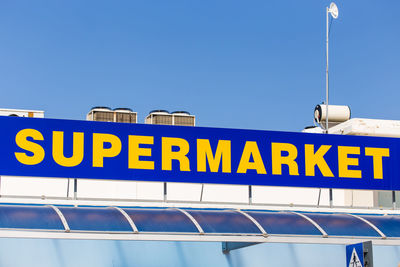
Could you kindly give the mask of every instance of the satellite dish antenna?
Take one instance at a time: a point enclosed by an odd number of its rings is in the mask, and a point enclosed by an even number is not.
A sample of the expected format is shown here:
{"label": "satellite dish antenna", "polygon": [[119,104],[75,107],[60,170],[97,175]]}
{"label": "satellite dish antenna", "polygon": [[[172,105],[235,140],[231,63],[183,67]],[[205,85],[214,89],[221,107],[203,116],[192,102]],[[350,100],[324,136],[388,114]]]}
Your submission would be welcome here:
{"label": "satellite dish antenna", "polygon": [[330,4],[329,11],[334,19],[337,19],[339,14],[339,11],[337,5],[333,2]]}

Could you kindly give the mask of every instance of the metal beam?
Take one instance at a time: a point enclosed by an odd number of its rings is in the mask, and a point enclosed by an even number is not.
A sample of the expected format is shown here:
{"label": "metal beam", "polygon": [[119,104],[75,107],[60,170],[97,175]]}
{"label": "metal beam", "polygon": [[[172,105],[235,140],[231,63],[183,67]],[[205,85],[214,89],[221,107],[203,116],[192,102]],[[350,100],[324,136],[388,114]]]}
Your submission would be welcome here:
{"label": "metal beam", "polygon": [[28,238],[51,239],[64,239],[87,240],[120,240],[155,241],[169,241],[212,242],[225,242],[232,243],[237,242],[252,245],[256,243],[283,243],[306,244],[340,244],[344,245],[372,241],[372,245],[379,245],[400,246],[400,238],[391,238],[383,239],[380,237],[375,238],[367,237],[333,237],[323,238],[320,236],[286,236],[270,235],[266,238],[260,235],[227,235],[205,234],[181,233],[141,233],[105,232],[94,232],[72,231],[68,233],[63,230],[42,231],[24,230],[25,231],[8,229],[6,230],[0,230],[0,238]]}

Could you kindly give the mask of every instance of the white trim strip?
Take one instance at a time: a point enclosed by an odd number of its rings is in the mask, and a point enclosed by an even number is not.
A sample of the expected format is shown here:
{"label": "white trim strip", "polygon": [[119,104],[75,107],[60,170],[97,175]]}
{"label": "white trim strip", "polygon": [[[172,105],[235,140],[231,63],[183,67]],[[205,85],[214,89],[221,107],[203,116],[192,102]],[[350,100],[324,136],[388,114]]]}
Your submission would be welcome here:
{"label": "white trim strip", "polygon": [[153,241],[181,241],[204,242],[241,242],[264,243],[287,243],[310,244],[349,244],[360,243],[366,241],[371,241],[375,245],[385,245],[396,246],[400,245],[400,239],[390,238],[385,239],[379,238],[362,237],[354,238],[347,238],[333,237],[327,238],[303,236],[282,236],[270,235],[266,238],[260,235],[258,236],[240,236],[218,235],[202,235],[198,234],[192,235],[149,234],[140,233],[136,234],[128,233],[124,234],[94,233],[83,233],[49,232],[0,230],[0,238],[28,238],[51,239],[65,239],[88,240],[130,240]]}
{"label": "white trim strip", "polygon": [[263,235],[264,237],[268,237],[268,233],[265,230],[259,223],[259,222],[250,215],[243,211],[239,209],[237,210],[235,210],[246,217],[250,220],[256,225]]}
{"label": "white trim strip", "polygon": [[137,233],[139,232],[137,227],[136,226],[134,222],[128,214],[121,208],[113,206],[114,207],[111,207],[116,209],[123,215],[130,225],[133,231],[133,233]]}
{"label": "white trim strip", "polygon": [[376,226],[369,221],[364,218],[361,217],[357,215],[348,213],[344,213],[347,215],[349,215],[358,219],[366,223],[371,227],[377,232],[378,232],[379,236],[380,234],[382,238],[385,239],[387,238],[385,234]]}
{"label": "white trim strip", "polygon": [[194,224],[201,235],[204,234],[204,231],[200,225],[195,219],[192,215],[185,210],[178,208],[174,208],[174,209],[179,211],[186,215],[193,223]]}
{"label": "white trim strip", "polygon": [[300,216],[307,220],[315,226],[321,233],[323,237],[328,237],[328,235],[320,225],[318,224],[313,220],[307,216],[301,213],[296,212],[292,211],[289,211],[289,212]]}
{"label": "white trim strip", "polygon": [[64,227],[65,231],[66,232],[70,232],[70,228],[66,219],[62,213],[59,209],[58,207],[52,205],[48,205],[46,206],[50,207],[56,212],[60,219]]}

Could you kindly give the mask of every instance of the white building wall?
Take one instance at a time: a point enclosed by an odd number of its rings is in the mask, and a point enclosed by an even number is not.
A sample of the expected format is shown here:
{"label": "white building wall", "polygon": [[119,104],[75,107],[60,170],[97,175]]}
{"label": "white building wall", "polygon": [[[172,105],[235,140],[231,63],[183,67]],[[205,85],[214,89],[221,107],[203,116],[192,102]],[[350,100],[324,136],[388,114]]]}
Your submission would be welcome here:
{"label": "white building wall", "polygon": [[[77,186],[77,199],[106,199],[139,200],[153,200],[160,201],[164,199],[163,183],[155,182],[116,181],[89,179],[78,179]],[[47,178],[2,176],[0,180],[0,194],[2,197],[11,196],[24,196],[46,198],[74,198],[74,179],[58,178]],[[192,202],[201,201],[206,202],[249,203],[249,187],[242,185],[227,185],[205,184],[203,188],[203,193],[201,196],[202,188],[202,184],[167,183],[167,201],[187,201]],[[319,205],[324,206],[329,205],[329,189],[311,188],[277,187],[263,186],[252,186],[252,204],[272,204],[292,206],[305,205],[317,206],[320,193],[320,198]],[[373,191],[359,190],[347,190],[333,189],[333,206],[374,207],[374,202]]]}

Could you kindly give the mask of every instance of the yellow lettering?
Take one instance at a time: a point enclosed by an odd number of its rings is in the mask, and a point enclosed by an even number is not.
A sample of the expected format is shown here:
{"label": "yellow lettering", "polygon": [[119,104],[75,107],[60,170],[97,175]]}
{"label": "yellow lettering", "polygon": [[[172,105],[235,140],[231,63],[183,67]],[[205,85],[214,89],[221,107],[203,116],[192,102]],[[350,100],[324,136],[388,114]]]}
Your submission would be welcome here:
{"label": "yellow lettering", "polygon": [[368,156],[372,156],[373,158],[374,179],[383,179],[383,165],[382,160],[383,162],[383,157],[390,157],[389,148],[378,148],[366,147],[365,150],[365,155]]}
{"label": "yellow lettering", "polygon": [[[186,156],[189,152],[189,143],[185,140],[180,138],[164,137],[162,139],[162,170],[172,170],[172,160],[178,160],[180,164],[180,171],[190,171],[190,163],[188,157]],[[172,151],[172,147],[177,147],[180,149],[177,151]]]}
{"label": "yellow lettering", "polygon": [[60,131],[53,131],[53,146],[52,150],[53,156],[54,161],[58,164],[65,167],[71,167],[79,165],[82,161],[84,156],[84,133],[80,132],[73,132],[73,152],[71,157],[67,158],[64,155],[64,132]]}
{"label": "yellow lettering", "polygon": [[360,153],[360,147],[342,146],[338,146],[338,161],[339,177],[350,178],[362,178],[362,175],[361,170],[350,170],[349,171],[348,166],[358,166],[359,162],[359,158],[348,158],[348,155],[359,155]]}
{"label": "yellow lettering", "polygon": [[[237,173],[247,173],[247,170],[252,169],[256,170],[258,175],[259,174],[265,174],[267,173],[261,156],[259,150],[257,143],[254,141],[247,141],[243,150],[242,155],[237,171]],[[250,162],[250,157],[252,156],[253,158],[253,162]]]}
{"label": "yellow lettering", "polygon": [[[103,167],[103,161],[105,157],[114,157],[118,155],[120,153],[122,146],[120,139],[116,136],[111,134],[93,133],[93,167]],[[110,144],[110,148],[104,148],[104,143],[108,143]]]}
{"label": "yellow lettering", "polygon": [[34,129],[23,129],[17,133],[15,140],[17,145],[21,148],[34,154],[31,156],[29,156],[25,153],[19,152],[15,152],[15,156],[18,161],[23,164],[28,165],[34,165],[38,164],[44,160],[45,154],[43,147],[36,143],[27,140],[28,137],[30,137],[34,140],[43,141],[44,139],[43,135],[38,131]]}
{"label": "yellow lettering", "polygon": [[231,141],[227,140],[219,140],[216,151],[214,156],[208,139],[197,139],[197,168],[198,172],[206,172],[206,161],[207,159],[211,172],[218,172],[219,167],[222,160],[222,172],[227,173],[231,173]]}
{"label": "yellow lettering", "polygon": [[[289,168],[289,174],[292,175],[299,175],[298,166],[295,160],[297,157],[298,152],[296,147],[292,144],[286,143],[271,143],[272,165],[272,174],[277,175],[281,175],[282,173],[282,165],[287,165]],[[282,151],[285,151],[289,154],[286,156],[282,156]]]}
{"label": "yellow lettering", "polygon": [[154,137],[152,136],[136,136],[130,135],[129,138],[129,148],[128,167],[131,169],[143,169],[154,170],[154,162],[152,161],[148,161],[140,160],[140,156],[145,156],[150,157],[152,154],[152,149],[150,148],[142,148],[141,149],[140,144],[154,145]]}
{"label": "yellow lettering", "polygon": [[318,166],[323,176],[328,177],[334,177],[334,176],[324,158],[324,156],[328,151],[331,147],[331,145],[321,145],[319,149],[314,154],[314,145],[312,144],[305,144],[305,175],[308,176],[315,176],[315,166]]}

